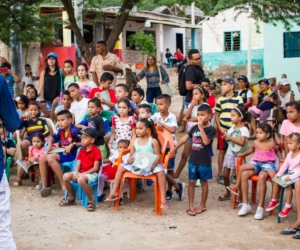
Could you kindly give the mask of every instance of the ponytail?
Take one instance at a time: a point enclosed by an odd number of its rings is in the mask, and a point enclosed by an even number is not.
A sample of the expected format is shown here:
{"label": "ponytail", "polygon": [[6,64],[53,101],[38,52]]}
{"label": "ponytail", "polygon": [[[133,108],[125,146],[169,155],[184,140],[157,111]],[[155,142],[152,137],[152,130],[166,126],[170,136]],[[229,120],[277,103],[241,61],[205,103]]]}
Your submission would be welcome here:
{"label": "ponytail", "polygon": [[147,127],[145,128],[149,128],[151,133],[152,138],[156,139],[159,143],[158,136],[157,131],[156,131],[154,123],[152,119],[142,118],[137,121],[144,123],[143,124]]}

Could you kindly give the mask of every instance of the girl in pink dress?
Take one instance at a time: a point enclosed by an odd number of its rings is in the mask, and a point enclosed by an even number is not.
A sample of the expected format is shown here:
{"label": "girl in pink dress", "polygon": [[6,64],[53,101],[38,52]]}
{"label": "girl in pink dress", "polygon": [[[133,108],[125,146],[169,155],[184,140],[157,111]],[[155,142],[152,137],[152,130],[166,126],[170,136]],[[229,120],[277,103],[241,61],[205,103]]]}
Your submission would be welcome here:
{"label": "girl in pink dress", "polygon": [[266,181],[268,177],[273,178],[276,174],[277,170],[275,164],[276,154],[281,162],[283,160],[282,156],[274,140],[272,140],[272,136],[273,132],[271,127],[267,122],[260,124],[257,128],[256,140],[255,141],[251,148],[243,153],[239,153],[238,156],[245,157],[253,153],[254,154],[250,162],[246,164],[242,165],[238,173],[236,185],[232,186],[227,186],[227,189],[234,193],[234,194],[238,194],[238,190],[241,186],[242,196],[242,200],[243,202],[241,208],[238,213],[239,217],[245,215],[251,210],[251,206],[248,203],[248,180],[252,175],[258,174],[259,178],[259,202],[254,218],[258,220],[263,219],[263,213],[264,211],[263,206],[265,198],[266,188]]}

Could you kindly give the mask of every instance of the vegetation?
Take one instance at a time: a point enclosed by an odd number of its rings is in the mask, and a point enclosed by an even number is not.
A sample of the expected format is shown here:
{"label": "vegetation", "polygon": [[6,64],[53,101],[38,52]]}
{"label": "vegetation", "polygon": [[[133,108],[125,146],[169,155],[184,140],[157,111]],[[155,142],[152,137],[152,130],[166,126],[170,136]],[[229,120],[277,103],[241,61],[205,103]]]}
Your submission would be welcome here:
{"label": "vegetation", "polygon": [[143,55],[151,55],[154,53],[155,49],[155,45],[154,38],[152,34],[144,34],[146,33],[142,30],[141,30],[130,36],[128,40],[129,40],[130,45],[134,45],[137,50]]}

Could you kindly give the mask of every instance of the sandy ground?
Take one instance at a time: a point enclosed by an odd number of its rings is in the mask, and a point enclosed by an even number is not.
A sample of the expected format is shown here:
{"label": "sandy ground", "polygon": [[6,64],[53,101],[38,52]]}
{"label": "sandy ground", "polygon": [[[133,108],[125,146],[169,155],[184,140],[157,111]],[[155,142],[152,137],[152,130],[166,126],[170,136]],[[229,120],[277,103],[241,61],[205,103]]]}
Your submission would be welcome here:
{"label": "sandy ground", "polygon": [[[76,206],[60,208],[58,203],[62,197],[57,180],[52,195],[46,198],[41,198],[39,191],[34,190],[35,183],[25,179],[23,187],[12,187],[12,183],[16,175],[16,167],[12,167],[11,182],[11,206],[12,220],[11,227],[17,247],[22,250],[43,249],[123,249],[214,249],[299,249],[299,241],[293,239],[289,236],[283,236],[278,233],[296,220],[296,213],[292,212],[281,224],[277,224],[277,217],[268,215],[265,211],[265,219],[259,222],[253,218],[257,205],[252,205],[251,214],[241,218],[237,216],[238,209],[231,209],[231,201],[220,202],[217,199],[226,189],[217,183],[215,178],[209,182],[209,195],[206,212],[195,217],[186,215],[187,201],[187,188],[185,189],[183,201],[178,202],[176,193],[173,199],[169,204],[169,208],[160,216],[155,216],[153,187],[146,187],[137,191],[136,201],[132,203],[126,198],[119,211],[115,211],[111,203],[98,203],[95,213],[89,213],[81,207],[79,201]],[[181,107],[181,99],[178,95],[173,97],[172,112],[178,114]],[[215,176],[217,172],[217,160],[216,141],[214,141],[213,171]],[[180,177],[187,185],[187,169],[185,168]],[[201,188],[196,188],[196,200],[198,204],[201,194]],[[176,85],[176,74],[171,74],[172,85]],[[176,167],[180,159],[182,148],[177,152]],[[266,202],[270,199],[270,186],[268,186]],[[183,134],[176,133],[176,138],[180,139]]]}

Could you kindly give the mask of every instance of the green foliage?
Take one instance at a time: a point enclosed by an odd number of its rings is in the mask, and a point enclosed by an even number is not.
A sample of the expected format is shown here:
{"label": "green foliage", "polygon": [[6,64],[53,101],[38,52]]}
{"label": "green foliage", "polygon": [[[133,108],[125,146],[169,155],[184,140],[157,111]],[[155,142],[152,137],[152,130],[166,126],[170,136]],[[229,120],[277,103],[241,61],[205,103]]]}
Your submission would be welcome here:
{"label": "green foliage", "polygon": [[155,49],[155,45],[154,38],[152,34],[145,34],[145,32],[141,30],[134,34],[130,36],[128,40],[129,40],[130,45],[134,45],[139,52],[143,55],[151,55],[154,53]]}

